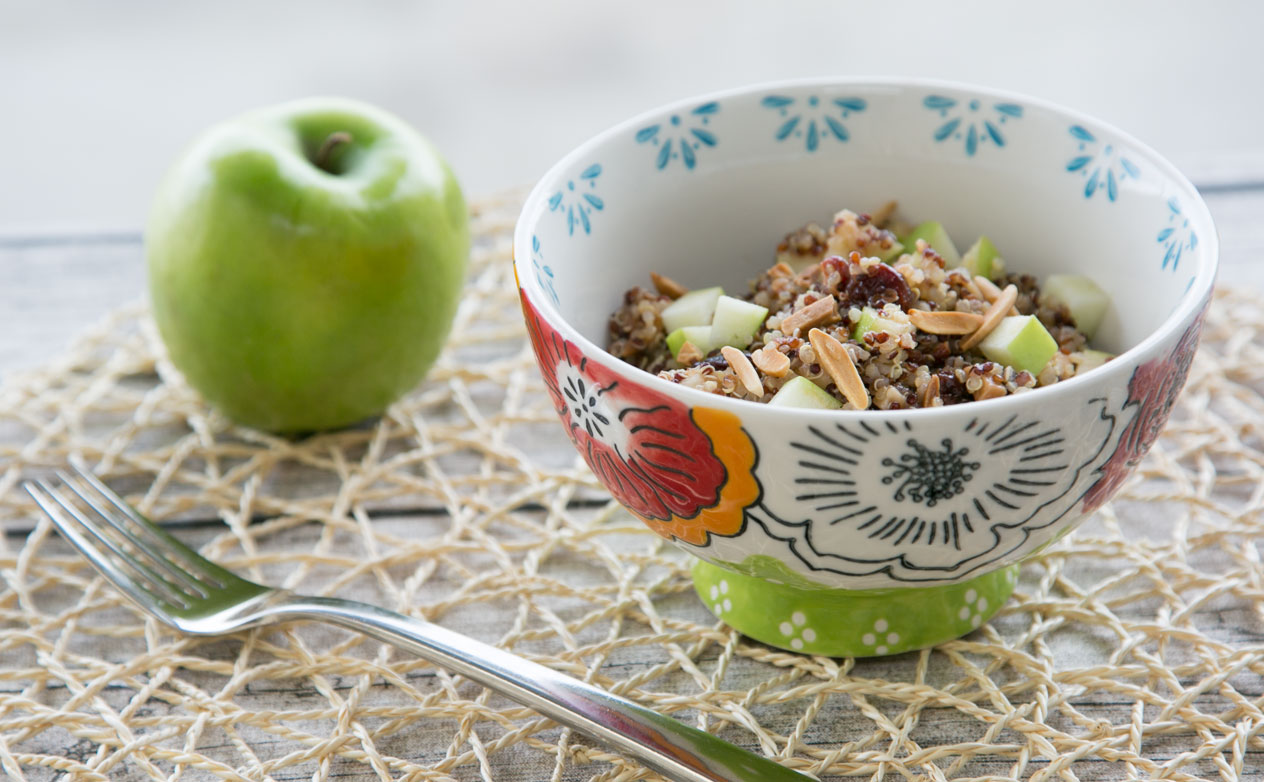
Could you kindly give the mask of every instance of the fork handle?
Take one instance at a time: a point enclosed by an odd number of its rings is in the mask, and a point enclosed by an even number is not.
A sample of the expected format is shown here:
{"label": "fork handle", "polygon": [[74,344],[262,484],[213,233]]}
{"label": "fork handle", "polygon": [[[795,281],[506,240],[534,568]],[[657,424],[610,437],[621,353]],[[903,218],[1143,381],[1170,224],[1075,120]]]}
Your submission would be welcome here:
{"label": "fork handle", "polygon": [[322,621],[354,630],[413,653],[438,666],[474,681],[641,762],[644,766],[678,782],[807,782],[812,778],[597,687],[427,621],[406,616],[379,607],[346,600],[293,595],[271,606],[272,619],[299,618]]}

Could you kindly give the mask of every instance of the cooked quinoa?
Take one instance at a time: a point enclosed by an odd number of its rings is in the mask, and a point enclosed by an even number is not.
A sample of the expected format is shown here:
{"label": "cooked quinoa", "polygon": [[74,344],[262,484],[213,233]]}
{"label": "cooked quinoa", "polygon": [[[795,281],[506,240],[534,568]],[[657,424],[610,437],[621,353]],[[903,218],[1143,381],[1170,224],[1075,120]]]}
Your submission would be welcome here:
{"label": "cooked quinoa", "polygon": [[[812,327],[840,342],[863,383],[869,409],[896,409],[948,405],[1021,393],[1073,377],[1083,362],[1087,341],[1064,306],[1041,298],[1040,284],[1030,275],[1005,274],[993,281],[973,277],[963,268],[945,269],[945,260],[921,239],[887,263],[877,256],[890,255],[898,239],[882,226],[892,217],[890,205],[875,217],[846,210],[838,212],[828,230],[812,222],[790,233],[776,246],[775,263],[750,283],[750,290],[740,298],[767,308],[769,314],[748,345],[738,346],[744,365],[734,369],[719,347],[705,354],[687,342],[676,358],[668,348],[661,314],[678,292],[655,277],[660,289],[633,287],[610,318],[608,350],[614,355],[661,378],[710,393],[767,403],[794,376],[805,377],[853,410],[860,398],[839,388],[830,369],[837,366],[837,357],[819,357],[808,336]],[[920,312],[987,314],[997,293],[1011,285],[1018,291],[1013,306],[1021,315],[1035,315],[1058,344],[1058,351],[1037,374],[989,361],[965,334],[932,334],[913,325]],[[883,326],[855,339],[852,334],[866,306],[878,312]],[[809,317],[811,326],[794,327]]]}

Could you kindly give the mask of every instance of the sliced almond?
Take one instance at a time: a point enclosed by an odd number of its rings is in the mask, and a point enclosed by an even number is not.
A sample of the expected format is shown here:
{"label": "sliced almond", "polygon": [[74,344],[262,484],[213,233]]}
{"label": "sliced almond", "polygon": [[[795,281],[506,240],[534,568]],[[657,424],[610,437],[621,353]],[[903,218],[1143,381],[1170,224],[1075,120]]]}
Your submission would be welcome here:
{"label": "sliced almond", "polygon": [[961,335],[970,334],[979,328],[983,321],[983,316],[973,313],[950,311],[930,311],[911,309],[908,313],[910,321],[917,329],[927,333],[941,335]]}
{"label": "sliced almond", "polygon": [[1008,314],[1017,298],[1017,287],[1010,283],[1000,294],[983,315],[983,322],[972,334],[962,341],[960,347],[964,350],[972,348],[984,339],[1000,322]]}
{"label": "sliced almond", "polygon": [[990,302],[994,301],[1000,294],[1000,289],[987,277],[981,275],[977,275],[971,278],[980,291],[984,298]]}
{"label": "sliced almond", "polygon": [[684,366],[689,366],[701,360],[704,356],[701,350],[692,342],[686,341],[681,346],[676,357],[677,362]]}
{"label": "sliced almond", "polygon": [[765,374],[775,377],[783,377],[788,373],[791,361],[787,356],[772,346],[766,346],[752,353],[751,359],[756,367]]}
{"label": "sliced almond", "polygon": [[764,393],[763,383],[755,368],[745,354],[736,348],[729,346],[721,348],[721,353],[744,387],[752,396],[762,397]]}
{"label": "sliced almond", "polygon": [[894,199],[884,204],[876,210],[870,213],[870,220],[877,228],[885,228],[886,224],[893,214],[897,207],[897,203]]}
{"label": "sliced almond", "polygon": [[652,271],[650,275],[653,285],[660,294],[667,296],[672,299],[677,299],[689,292],[689,289],[672,279]]}
{"label": "sliced almond", "polygon": [[856,409],[861,410],[869,408],[870,398],[856,367],[844,345],[835,338],[818,329],[813,328],[809,333],[809,340],[819,362],[847,400]]}
{"label": "sliced almond", "polygon": [[932,374],[929,379],[921,394],[920,403],[922,407],[929,407],[933,406],[933,402],[939,397],[940,391],[940,380],[938,375]]}
{"label": "sliced almond", "polygon": [[1005,387],[993,381],[991,378],[985,377],[981,386],[973,395],[976,401],[983,401],[989,399],[998,398],[1007,395]]}
{"label": "sliced almond", "polygon": [[783,261],[776,264],[769,270],[769,275],[773,277],[792,277],[795,273],[794,269],[787,263]]}
{"label": "sliced almond", "polygon": [[781,329],[782,333],[794,337],[800,330],[839,320],[836,310],[836,302],[832,294],[814,302],[792,313],[782,320]]}
{"label": "sliced almond", "polygon": [[[980,275],[974,277],[973,280],[984,298],[990,303],[995,302],[1002,292],[989,278]],[[1021,315],[1015,307],[1011,307],[1011,311],[1007,314],[1013,316]]]}

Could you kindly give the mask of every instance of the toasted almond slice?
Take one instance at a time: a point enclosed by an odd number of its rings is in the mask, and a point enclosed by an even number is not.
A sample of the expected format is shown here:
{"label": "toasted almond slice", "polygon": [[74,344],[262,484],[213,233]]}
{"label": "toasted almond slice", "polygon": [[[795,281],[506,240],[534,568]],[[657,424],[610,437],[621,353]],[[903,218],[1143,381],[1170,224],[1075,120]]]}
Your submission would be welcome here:
{"label": "toasted almond slice", "polygon": [[667,296],[672,299],[677,299],[689,292],[689,289],[672,279],[652,271],[650,275],[653,285],[660,294]]}
{"label": "toasted almond slice", "polygon": [[983,316],[973,313],[950,311],[930,311],[911,309],[908,313],[910,321],[916,328],[927,333],[941,335],[961,335],[973,333],[983,323]]}
{"label": "toasted almond slice", "polygon": [[938,398],[940,393],[940,380],[938,374],[932,374],[926,385],[923,389],[920,401],[921,407],[932,407],[934,400]]}
{"label": "toasted almond slice", "polygon": [[861,410],[869,408],[870,398],[856,367],[844,345],[835,338],[814,327],[809,333],[809,340],[818,360],[847,400],[856,409]]}
{"label": "toasted almond slice", "polygon": [[973,333],[961,342],[961,349],[970,349],[979,343],[994,329],[1013,307],[1017,297],[1017,287],[1010,283],[1001,293],[984,314],[982,323]]}
{"label": "toasted almond slice", "polygon": [[726,346],[721,349],[721,353],[742,384],[749,393],[756,397],[762,397],[764,393],[763,383],[755,368],[745,354],[740,350],[731,346]]}
{"label": "toasted almond slice", "polygon": [[835,297],[829,295],[814,302],[792,313],[781,321],[781,333],[794,337],[801,330],[838,320]]}
{"label": "toasted almond slice", "polygon": [[[1001,294],[1001,290],[988,278],[980,275],[974,277],[973,280],[985,299],[990,303],[994,303]],[[1021,315],[1015,307],[1012,307],[1008,315],[1015,316]]]}
{"label": "toasted almond slice", "polygon": [[677,362],[684,366],[689,366],[701,360],[704,356],[701,350],[692,342],[686,341],[681,346],[676,357]]}
{"label": "toasted almond slice", "polygon": [[991,379],[985,377],[983,383],[977,392],[973,395],[976,401],[983,401],[989,399],[1005,396],[1007,392],[1003,385],[998,384]]}
{"label": "toasted almond slice", "polygon": [[884,228],[896,209],[898,203],[894,200],[890,200],[869,215],[871,221],[877,228]]}
{"label": "toasted almond slice", "polygon": [[990,302],[994,301],[1000,294],[1000,289],[987,277],[980,275],[976,275],[972,279],[986,300]]}
{"label": "toasted almond slice", "polygon": [[794,269],[790,265],[783,261],[774,265],[769,272],[770,276],[775,277],[792,277],[795,273]]}
{"label": "toasted almond slice", "polygon": [[783,377],[788,373],[791,362],[787,356],[772,346],[766,346],[754,352],[751,357],[755,366],[765,374],[775,377]]}

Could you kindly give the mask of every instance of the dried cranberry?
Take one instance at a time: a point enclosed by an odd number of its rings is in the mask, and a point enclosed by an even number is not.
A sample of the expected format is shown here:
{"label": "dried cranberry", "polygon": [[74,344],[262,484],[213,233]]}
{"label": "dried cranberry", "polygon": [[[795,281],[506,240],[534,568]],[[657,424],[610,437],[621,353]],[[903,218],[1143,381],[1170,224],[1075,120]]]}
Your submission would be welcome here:
{"label": "dried cranberry", "polygon": [[883,262],[869,268],[866,274],[851,277],[846,286],[844,302],[846,306],[863,305],[879,308],[887,303],[898,302],[901,308],[908,310],[914,302],[914,296],[904,279],[895,269]]}

